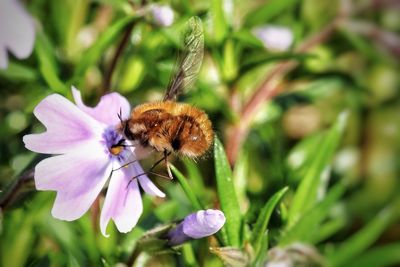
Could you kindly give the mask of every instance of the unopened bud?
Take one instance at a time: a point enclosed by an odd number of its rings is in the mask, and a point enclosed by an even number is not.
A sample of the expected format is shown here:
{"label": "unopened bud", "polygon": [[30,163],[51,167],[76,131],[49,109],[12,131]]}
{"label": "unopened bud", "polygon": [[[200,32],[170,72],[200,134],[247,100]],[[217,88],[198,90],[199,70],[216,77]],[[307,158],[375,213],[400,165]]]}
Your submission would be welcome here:
{"label": "unopened bud", "polygon": [[188,215],[177,227],[173,229],[168,233],[169,245],[174,246],[179,245],[185,242],[193,239],[197,239],[209,236],[217,232],[221,229],[224,224],[226,220],[224,215],[222,211],[209,209],[207,210],[202,210],[192,214]]}

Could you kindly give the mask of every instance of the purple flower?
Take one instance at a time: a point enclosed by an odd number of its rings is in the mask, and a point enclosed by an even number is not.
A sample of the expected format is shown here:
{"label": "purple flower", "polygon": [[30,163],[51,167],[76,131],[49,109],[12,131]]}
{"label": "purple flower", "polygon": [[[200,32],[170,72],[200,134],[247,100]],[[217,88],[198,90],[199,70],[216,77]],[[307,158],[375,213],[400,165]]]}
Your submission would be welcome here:
{"label": "purple flower", "polygon": [[6,69],[8,65],[8,60],[7,49],[20,59],[27,58],[32,53],[35,35],[34,23],[31,17],[17,0],[1,0],[0,3],[0,69]]}
{"label": "purple flower", "polygon": [[271,25],[265,25],[263,26],[257,27],[252,30],[253,34],[257,37],[268,50],[280,52],[287,51],[293,43],[293,33],[289,28],[281,26]]}
{"label": "purple flower", "polygon": [[201,210],[195,213],[193,213],[185,217],[185,219],[175,228],[171,230],[168,234],[169,244],[173,246],[179,245],[189,240],[194,239],[198,239],[209,236],[219,231],[225,223],[226,220],[223,211],[217,210],[207,209],[209,210]]}
{"label": "purple flower", "polygon": [[160,26],[166,27],[171,26],[174,20],[174,13],[170,6],[154,4],[150,6],[150,13],[155,23]]}
{"label": "purple flower", "polygon": [[58,191],[52,211],[52,215],[56,218],[69,221],[77,219],[83,215],[90,207],[99,194],[106,183],[110,180],[101,213],[100,228],[103,235],[107,237],[106,228],[110,219],[114,221],[118,230],[124,233],[129,232],[136,224],[142,212],[142,202],[139,188],[139,184],[147,194],[162,197],[166,196],[144,175],[131,179],[139,174],[143,174],[143,170],[137,161],[122,168],[119,167],[140,157],[134,146],[114,146],[122,144],[132,145],[126,142],[117,129],[120,122],[117,114],[121,112],[122,119],[128,119],[130,112],[130,106],[127,100],[117,93],[108,94],[102,97],[98,105],[93,108],[85,106],[82,102],[80,92],[72,87],[72,91],[76,105],[60,95],[54,94],[47,97],[38,104],[34,111],[35,116],[43,123],[47,130],[43,133],[24,136],[23,140],[27,148],[35,152],[56,155],[43,160],[36,165],[35,172],[35,182],[37,190],[49,190]]}

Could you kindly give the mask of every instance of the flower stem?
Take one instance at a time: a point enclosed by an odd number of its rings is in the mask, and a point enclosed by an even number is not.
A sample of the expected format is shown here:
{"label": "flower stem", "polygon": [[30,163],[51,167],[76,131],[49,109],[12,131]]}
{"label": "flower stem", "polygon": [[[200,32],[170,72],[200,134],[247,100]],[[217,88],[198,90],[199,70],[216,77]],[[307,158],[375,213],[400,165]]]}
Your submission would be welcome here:
{"label": "flower stem", "polygon": [[112,77],[118,61],[121,56],[123,51],[128,43],[130,37],[136,21],[133,21],[128,25],[120,42],[119,43],[111,62],[109,67],[104,76],[104,78],[102,86],[102,93],[103,95],[111,91],[111,87]]}
{"label": "flower stem", "polygon": [[16,196],[17,194],[23,186],[31,181],[33,181],[34,174],[34,170],[33,168],[24,172],[19,176],[18,176],[15,180],[9,187],[6,191],[4,191],[0,198],[0,210],[3,210],[9,206],[12,202]]}

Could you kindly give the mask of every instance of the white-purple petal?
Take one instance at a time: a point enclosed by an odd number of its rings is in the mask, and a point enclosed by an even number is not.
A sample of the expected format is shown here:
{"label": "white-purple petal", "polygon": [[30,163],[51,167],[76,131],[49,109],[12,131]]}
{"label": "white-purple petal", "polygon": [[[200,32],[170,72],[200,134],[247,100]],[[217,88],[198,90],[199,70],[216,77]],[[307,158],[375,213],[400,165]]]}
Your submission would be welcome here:
{"label": "white-purple petal", "polygon": [[0,3],[0,68],[6,68],[8,64],[7,51],[8,50],[13,53],[16,57],[20,59],[28,57],[32,52],[34,43],[35,35],[34,23],[32,18],[18,1],[14,0],[1,0]]}
{"label": "white-purple petal", "polygon": [[186,216],[184,220],[174,228],[168,232],[167,236],[169,246],[175,246],[180,245],[187,241],[194,239],[197,239],[209,236],[215,233],[220,230],[223,226],[225,222],[225,217],[222,211],[209,209],[207,210],[201,210]]}
{"label": "white-purple petal", "polygon": [[42,100],[37,106],[34,111],[35,116],[43,123],[47,130],[46,132],[39,134],[33,134],[24,136],[23,138],[26,148],[34,152],[50,154],[59,154],[71,152],[81,147],[91,140],[100,138],[105,126],[98,122],[88,115],[83,112],[68,100],[60,95],[54,94]]}
{"label": "white-purple petal", "polygon": [[57,191],[57,196],[52,211],[52,215],[56,218],[69,221],[77,219],[83,215],[90,207],[98,195],[105,184],[111,172],[111,165],[99,146],[94,143],[73,152],[67,154],[51,157],[43,160],[36,165],[35,172],[35,185],[38,190],[52,190]]}
{"label": "white-purple petal", "polygon": [[[138,177],[139,183],[143,190],[148,194],[153,196],[164,197],[165,197],[165,194],[159,189],[156,186],[148,177],[147,175],[142,175]],[[144,171],[141,166],[138,162],[136,162],[132,164],[132,166],[135,170],[136,175],[137,174],[141,174],[145,172]]]}
{"label": "white-purple petal", "polygon": [[188,236],[192,238],[196,239],[212,235],[213,234],[220,230],[225,223],[226,220],[223,211],[217,210],[207,209],[209,210],[202,210],[195,213],[191,214],[184,219],[183,223],[183,232]]}
{"label": "white-purple petal", "polygon": [[123,233],[129,232],[136,224],[143,210],[141,196],[137,179],[131,179],[135,175],[129,167],[114,172],[109,184],[106,197],[102,208],[100,222],[100,228],[103,235],[107,237],[106,229],[110,219],[113,219],[118,230]]}
{"label": "white-purple petal", "polygon": [[292,44],[294,39],[291,29],[283,26],[271,25],[262,25],[264,26],[257,27],[252,30],[253,34],[263,43],[264,47],[272,51],[282,52],[288,50]]}
{"label": "white-purple petal", "polygon": [[83,111],[91,116],[95,119],[101,122],[110,126],[116,125],[121,122],[118,116],[121,112],[121,117],[124,121],[129,118],[131,109],[129,103],[126,98],[125,98],[118,93],[112,93],[102,96],[97,106],[95,107],[89,107],[84,104],[82,100],[80,91],[73,87],[72,88],[72,92],[76,105]]}
{"label": "white-purple petal", "polygon": [[154,4],[150,6],[150,11],[153,19],[156,24],[160,26],[166,27],[171,26],[174,20],[174,13],[171,7],[167,5],[164,5]]}

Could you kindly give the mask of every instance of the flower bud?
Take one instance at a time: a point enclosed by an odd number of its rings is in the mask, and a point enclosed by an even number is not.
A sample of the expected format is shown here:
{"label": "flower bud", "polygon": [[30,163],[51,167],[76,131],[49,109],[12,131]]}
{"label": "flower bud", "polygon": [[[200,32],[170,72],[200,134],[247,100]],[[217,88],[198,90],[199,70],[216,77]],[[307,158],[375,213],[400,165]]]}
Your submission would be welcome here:
{"label": "flower bud", "polygon": [[174,20],[174,13],[170,6],[154,4],[150,6],[150,14],[155,24],[165,27],[171,26]]}
{"label": "flower bud", "polygon": [[292,31],[288,28],[282,26],[268,25],[264,25],[266,26],[257,27],[252,30],[253,34],[263,43],[264,47],[268,49],[268,50],[281,52],[285,51],[289,49],[293,42],[293,35]]}
{"label": "flower bud", "polygon": [[174,246],[179,245],[189,240],[193,239],[197,239],[209,236],[217,232],[221,229],[224,224],[226,220],[224,215],[222,211],[209,209],[207,210],[201,210],[195,213],[189,215],[175,228],[168,233],[169,245]]}

